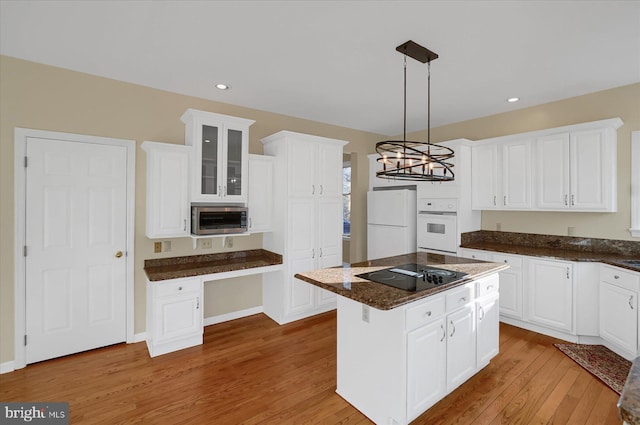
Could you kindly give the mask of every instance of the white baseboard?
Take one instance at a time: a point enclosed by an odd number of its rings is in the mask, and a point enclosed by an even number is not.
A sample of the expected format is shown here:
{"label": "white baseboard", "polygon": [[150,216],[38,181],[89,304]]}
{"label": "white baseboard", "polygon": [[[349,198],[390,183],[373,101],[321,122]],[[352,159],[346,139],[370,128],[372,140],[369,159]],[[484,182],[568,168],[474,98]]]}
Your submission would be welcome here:
{"label": "white baseboard", "polygon": [[208,326],[233,320],[240,318],[249,316],[263,312],[263,307],[261,306],[251,308],[242,310],[220,315],[209,317],[204,319],[204,326]]}
{"label": "white baseboard", "polygon": [[14,371],[15,369],[14,365],[14,361],[8,361],[10,362],[0,363],[0,374],[8,373]]}
{"label": "white baseboard", "polygon": [[146,332],[142,332],[140,333],[134,334],[134,337],[132,343],[135,343],[142,342],[146,341]]}

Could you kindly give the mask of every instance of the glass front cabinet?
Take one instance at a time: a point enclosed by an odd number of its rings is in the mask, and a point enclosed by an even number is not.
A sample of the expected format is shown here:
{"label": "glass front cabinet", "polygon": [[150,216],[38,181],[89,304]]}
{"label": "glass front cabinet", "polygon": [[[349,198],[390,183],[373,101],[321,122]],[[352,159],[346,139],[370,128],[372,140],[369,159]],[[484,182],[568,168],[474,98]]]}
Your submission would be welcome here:
{"label": "glass front cabinet", "polygon": [[191,197],[192,202],[246,203],[247,199],[248,179],[248,157],[249,127],[256,121],[192,109],[188,109],[181,118],[185,126],[185,142],[194,148],[194,164],[192,168]]}

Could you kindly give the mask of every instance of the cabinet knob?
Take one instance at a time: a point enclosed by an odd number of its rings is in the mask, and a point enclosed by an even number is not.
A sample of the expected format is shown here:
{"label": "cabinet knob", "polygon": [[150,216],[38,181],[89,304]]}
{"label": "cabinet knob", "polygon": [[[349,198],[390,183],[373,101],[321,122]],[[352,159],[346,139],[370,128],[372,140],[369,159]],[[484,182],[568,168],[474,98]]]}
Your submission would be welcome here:
{"label": "cabinet knob", "polygon": [[183,287],[181,286],[177,288],[179,289],[177,290],[182,291]]}
{"label": "cabinet knob", "polygon": [[115,258],[121,258],[123,255],[122,251],[117,251],[115,254]]}
{"label": "cabinet knob", "polygon": [[619,279],[620,278],[619,275],[614,275],[614,279]]}
{"label": "cabinet knob", "polygon": [[425,314],[425,316],[430,317],[432,313],[431,311],[427,311]]}

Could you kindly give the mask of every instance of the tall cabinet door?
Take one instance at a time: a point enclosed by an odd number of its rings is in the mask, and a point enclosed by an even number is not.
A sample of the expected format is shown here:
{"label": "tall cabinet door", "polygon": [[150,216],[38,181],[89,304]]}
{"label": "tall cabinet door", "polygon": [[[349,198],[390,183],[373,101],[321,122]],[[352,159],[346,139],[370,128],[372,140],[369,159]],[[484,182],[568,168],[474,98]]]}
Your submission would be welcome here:
{"label": "tall cabinet door", "polygon": [[342,197],[342,146],[328,145],[318,145],[318,160],[317,179],[319,186],[319,190],[318,195],[322,197]]}
{"label": "tall cabinet door", "polygon": [[605,169],[605,164],[611,163],[604,160],[606,153],[605,130],[594,130],[571,133],[570,139],[571,163],[571,190],[570,201],[571,207],[583,209],[607,209],[607,204],[605,182],[612,171],[611,169]]}
{"label": "tall cabinet door", "polygon": [[569,133],[561,133],[559,134],[547,136],[536,140],[536,160],[537,168],[536,172],[537,202],[537,207],[541,209],[564,209],[569,207],[569,185],[570,181],[569,168]]}
{"label": "tall cabinet door", "polygon": [[496,143],[491,144],[472,146],[472,179],[473,183],[472,192],[472,209],[493,209],[497,208],[498,202],[498,148]]}
{"label": "tall cabinet door", "polygon": [[476,367],[476,335],[475,304],[470,304],[447,316],[447,390],[450,391],[457,387],[475,373]]}
{"label": "tall cabinet door", "polygon": [[497,293],[492,296],[485,297],[477,301],[477,367],[480,368],[489,363],[491,359],[497,355],[499,350],[499,297]]}
{"label": "tall cabinet door", "polygon": [[317,223],[319,255],[319,268],[326,268],[342,265],[342,207],[341,198],[335,198],[333,199],[320,199],[318,202],[318,219]]}
{"label": "tall cabinet door", "polygon": [[572,277],[572,264],[568,262],[547,260],[532,258],[529,262],[529,320],[543,325],[570,332],[572,331],[573,282]]}
{"label": "tall cabinet door", "polygon": [[315,214],[314,201],[305,199],[289,200],[288,223],[288,247],[287,251],[290,273],[285,279],[291,279],[291,284],[288,291],[287,308],[289,314],[295,314],[314,307],[314,286],[293,277],[297,273],[316,269],[316,258],[319,254],[316,248],[315,239],[315,233],[317,229],[314,222]]}
{"label": "tall cabinet door", "polygon": [[317,158],[316,157],[317,148],[315,144],[302,142],[292,142],[288,145],[289,155],[289,164],[288,162],[289,176],[288,181],[290,197],[308,197],[317,195],[320,190],[319,186],[315,180]]}
{"label": "tall cabinet door", "polygon": [[499,200],[499,204],[509,209],[528,209],[532,207],[531,194],[531,139],[515,141],[506,143],[502,149],[502,199]]}

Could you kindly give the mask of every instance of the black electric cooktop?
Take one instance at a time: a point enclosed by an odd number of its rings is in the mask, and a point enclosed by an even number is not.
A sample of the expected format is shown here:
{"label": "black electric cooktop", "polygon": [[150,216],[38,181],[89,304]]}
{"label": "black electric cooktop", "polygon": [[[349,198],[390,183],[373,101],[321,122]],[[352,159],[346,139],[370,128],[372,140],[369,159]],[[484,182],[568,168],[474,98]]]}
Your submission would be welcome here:
{"label": "black electric cooktop", "polygon": [[420,291],[455,282],[463,279],[469,274],[440,268],[412,263],[397,266],[372,272],[355,275],[364,279],[409,291]]}

